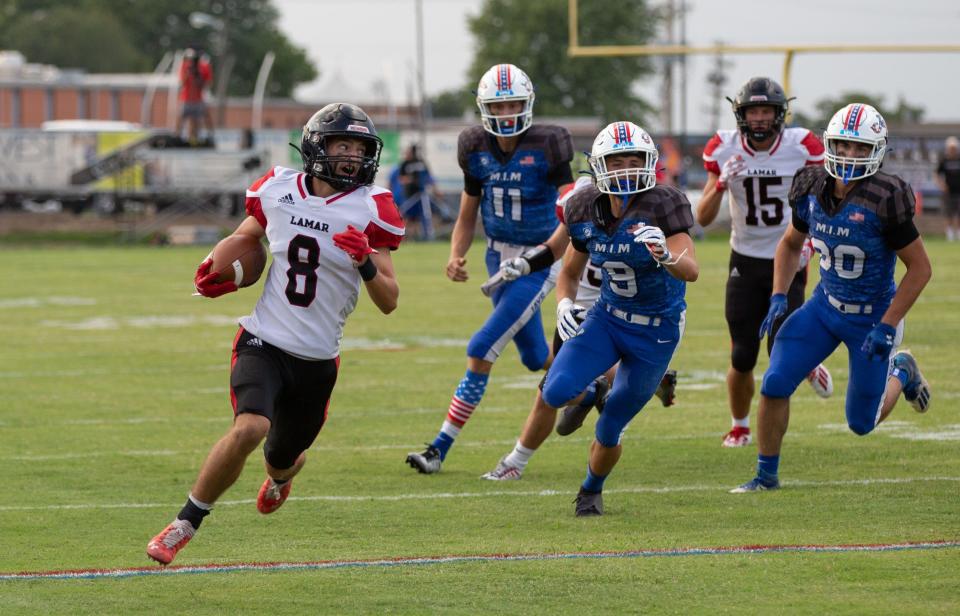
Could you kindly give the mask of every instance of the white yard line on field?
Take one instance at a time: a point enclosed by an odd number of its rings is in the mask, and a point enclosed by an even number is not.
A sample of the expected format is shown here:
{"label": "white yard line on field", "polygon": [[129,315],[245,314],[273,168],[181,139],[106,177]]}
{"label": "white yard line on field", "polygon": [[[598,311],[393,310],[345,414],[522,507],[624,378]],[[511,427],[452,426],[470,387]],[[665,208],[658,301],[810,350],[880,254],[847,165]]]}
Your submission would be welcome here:
{"label": "white yard line on field", "polygon": [[[560,496],[567,498],[576,493],[573,488],[561,490],[493,490],[478,492],[443,492],[437,493],[423,492],[399,494],[335,495],[293,496],[288,498],[288,502],[390,502],[416,500],[437,500],[503,497],[551,497]],[[817,481],[783,481],[784,488],[818,488],[904,484],[932,482],[960,482],[960,477],[945,477],[932,477],[876,478]],[[176,509],[181,503],[102,503],[90,503],[0,506],[0,512],[16,512],[29,511],[163,508]],[[662,494],[692,492],[726,492],[733,486],[729,484],[719,485],[688,484],[659,487],[642,486],[606,489],[604,494]],[[255,499],[219,500],[216,507],[243,506],[255,503]],[[739,496],[730,498],[751,498]]]}

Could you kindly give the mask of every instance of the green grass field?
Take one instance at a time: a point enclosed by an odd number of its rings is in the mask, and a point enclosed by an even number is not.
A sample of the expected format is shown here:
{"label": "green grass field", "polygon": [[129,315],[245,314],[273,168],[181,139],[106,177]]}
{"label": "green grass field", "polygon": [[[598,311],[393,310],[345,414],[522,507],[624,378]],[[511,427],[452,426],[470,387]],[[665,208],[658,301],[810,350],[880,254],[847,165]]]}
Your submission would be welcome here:
{"label": "green grass field", "polygon": [[[655,401],[630,425],[621,462],[606,483],[606,516],[575,519],[572,501],[583,475],[591,429],[546,441],[519,482],[495,483],[479,480],[512,446],[529,409],[539,375],[526,372],[512,347],[496,365],[486,396],[438,475],[419,476],[404,464],[404,456],[435,436],[464,367],[464,345],[489,311],[480,293],[482,250],[478,244],[469,255],[474,279],[458,286],[443,278],[447,245],[410,243],[394,255],[402,292],[400,310],[383,318],[364,296],[347,326],[340,377],[325,426],[284,508],[269,517],[258,515],[253,502],[264,474],[259,452],[177,560],[177,565],[403,559],[420,557],[650,551],[639,557],[512,560],[456,560],[444,563],[349,566],[321,569],[154,575],[121,578],[0,580],[1,613],[594,613],[728,613],[958,613],[960,547],[874,552],[671,553],[696,548],[777,545],[893,544],[960,540],[960,389],[955,376],[960,357],[960,248],[937,239],[929,242],[935,277],[908,317],[905,345],[914,351],[934,389],[932,410],[921,417],[902,401],[887,423],[865,438],[845,428],[846,353],[842,348],[827,362],[836,379],[836,397],[823,402],[805,385],[797,392],[781,465],[783,491],[734,497],[726,490],[752,477],[756,450],[719,447],[729,423],[723,380],[730,350],[722,308],[728,246],[717,238],[697,244],[701,279],[688,287],[688,329],[673,364],[681,373],[677,405],[666,410]],[[0,503],[0,573],[149,567],[144,545],[177,513],[210,446],[229,426],[228,365],[236,318],[253,308],[258,288],[213,300],[191,297],[193,269],[207,248],[0,249],[0,458],[6,475]],[[550,332],[554,303],[551,297],[544,312]]]}

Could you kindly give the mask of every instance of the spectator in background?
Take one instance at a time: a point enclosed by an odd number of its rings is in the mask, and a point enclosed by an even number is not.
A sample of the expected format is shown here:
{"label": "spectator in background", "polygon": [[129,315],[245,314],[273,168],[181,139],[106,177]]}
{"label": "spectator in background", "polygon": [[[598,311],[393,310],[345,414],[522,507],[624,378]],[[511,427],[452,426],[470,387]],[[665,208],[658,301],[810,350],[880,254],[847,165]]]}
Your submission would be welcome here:
{"label": "spectator in background", "polygon": [[[391,179],[391,188],[395,193],[395,198],[400,205],[400,211],[408,227],[412,227],[411,223],[420,220],[423,230],[422,239],[431,240],[435,237],[432,222],[431,198],[440,199],[441,195],[425,162],[420,158],[417,144],[412,144],[406,151],[404,159],[395,171]],[[395,182],[399,182],[400,190],[400,195],[396,195]]]}
{"label": "spectator in background", "polygon": [[953,136],[949,136],[945,141],[945,151],[937,167],[936,180],[943,194],[943,212],[945,219],[947,241],[953,241],[960,240],[960,140]]}
{"label": "spectator in background", "polygon": [[205,90],[210,87],[213,77],[212,68],[208,57],[195,47],[190,47],[184,51],[179,73],[180,87],[179,97],[183,107],[177,123],[177,135],[182,135],[184,121],[188,124],[187,133],[187,140],[192,145],[197,145],[199,138],[199,123],[202,118],[208,141],[212,141],[213,135],[213,123],[209,108],[205,101]]}

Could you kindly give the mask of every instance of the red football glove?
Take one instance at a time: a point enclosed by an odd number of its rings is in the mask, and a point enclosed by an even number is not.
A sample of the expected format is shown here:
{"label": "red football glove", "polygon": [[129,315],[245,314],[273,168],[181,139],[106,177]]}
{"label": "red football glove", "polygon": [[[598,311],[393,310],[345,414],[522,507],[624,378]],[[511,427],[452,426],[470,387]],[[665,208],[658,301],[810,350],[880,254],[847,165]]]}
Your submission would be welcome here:
{"label": "red football glove", "polygon": [[214,298],[232,292],[237,291],[237,285],[232,281],[217,283],[218,272],[210,273],[210,269],[213,263],[213,259],[209,257],[201,263],[196,272],[194,281],[197,292],[205,297]]}
{"label": "red football glove", "polygon": [[343,232],[335,234],[332,238],[336,246],[345,251],[358,264],[362,262],[367,255],[378,252],[370,247],[368,239],[366,235],[349,224],[347,230]]}

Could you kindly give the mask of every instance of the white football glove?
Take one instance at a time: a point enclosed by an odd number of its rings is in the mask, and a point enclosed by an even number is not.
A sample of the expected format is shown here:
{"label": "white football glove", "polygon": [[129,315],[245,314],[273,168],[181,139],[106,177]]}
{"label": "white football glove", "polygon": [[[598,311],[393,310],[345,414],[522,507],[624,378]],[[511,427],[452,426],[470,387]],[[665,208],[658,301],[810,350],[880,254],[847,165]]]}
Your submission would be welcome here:
{"label": "white football glove", "polygon": [[642,225],[633,232],[635,242],[644,244],[654,259],[659,263],[666,263],[672,260],[672,256],[667,246],[666,238],[663,232],[659,227],[646,225]]}
{"label": "white football glove", "polygon": [[581,325],[586,316],[587,310],[583,307],[574,303],[570,298],[564,298],[559,301],[557,308],[557,326],[558,332],[562,340],[566,341],[582,333]]}
{"label": "white football glove", "polygon": [[718,188],[722,190],[726,189],[730,182],[742,174],[746,169],[747,165],[743,158],[739,154],[728,159],[721,168],[721,172],[717,184]]}
{"label": "white football glove", "polygon": [[804,243],[801,250],[797,271],[801,271],[806,268],[812,257],[815,251],[813,247],[812,240],[808,238]]}
{"label": "white football glove", "polygon": [[530,262],[526,259],[522,257],[511,258],[500,263],[500,271],[504,280],[508,281],[512,281],[529,274],[531,270]]}

